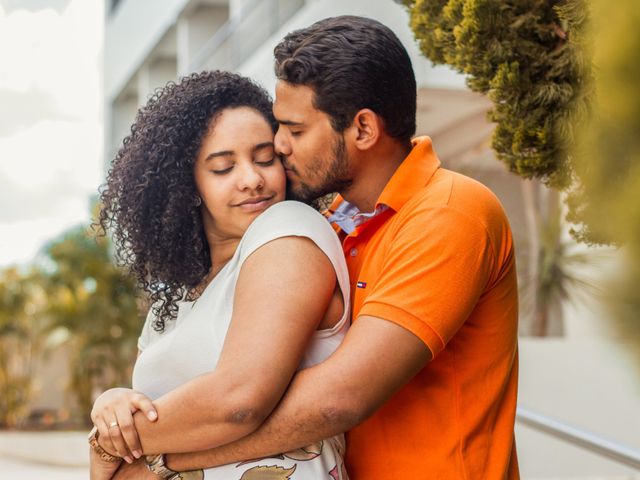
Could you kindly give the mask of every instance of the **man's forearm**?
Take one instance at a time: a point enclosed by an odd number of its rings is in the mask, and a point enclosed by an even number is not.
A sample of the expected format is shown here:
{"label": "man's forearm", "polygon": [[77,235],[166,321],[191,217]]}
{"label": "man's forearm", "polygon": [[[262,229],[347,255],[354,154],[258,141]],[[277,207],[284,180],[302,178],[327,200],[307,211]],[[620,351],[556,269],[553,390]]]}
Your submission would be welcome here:
{"label": "man's forearm", "polygon": [[123,462],[122,464],[113,477],[111,477],[111,480],[158,480],[160,477],[149,471],[144,462],[143,459],[139,459],[130,464]]}
{"label": "man's forearm", "polygon": [[90,469],[90,480],[107,480],[112,478],[113,474],[124,461],[108,462],[102,459],[98,453],[92,448],[89,449]]}
{"label": "man's forearm", "polygon": [[294,378],[281,402],[262,425],[252,433],[233,442],[214,449],[196,453],[169,455],[167,461],[169,467],[175,470],[191,470],[265,457],[305,446],[348,430],[361,422],[387,401],[389,397],[410,380],[431,358],[430,351],[420,339],[407,330],[388,321],[372,317],[362,317],[351,328],[343,343],[333,355],[320,364],[298,373]]}
{"label": "man's forearm", "polygon": [[209,450],[198,452],[167,455],[167,464],[172,470],[182,471],[209,467],[266,457],[302,447],[343,432],[360,422],[360,417],[348,407],[348,403],[340,399],[340,386],[334,384],[330,391],[320,388],[324,383],[315,370],[322,367],[318,366],[298,373],[294,379],[286,395],[271,415],[258,430],[234,442]]}

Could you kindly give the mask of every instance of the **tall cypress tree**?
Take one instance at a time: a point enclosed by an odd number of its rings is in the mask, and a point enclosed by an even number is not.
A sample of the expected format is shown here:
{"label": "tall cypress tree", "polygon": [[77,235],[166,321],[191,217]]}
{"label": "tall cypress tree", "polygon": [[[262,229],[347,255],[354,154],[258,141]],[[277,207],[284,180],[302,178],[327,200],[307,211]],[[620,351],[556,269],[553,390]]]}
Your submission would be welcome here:
{"label": "tall cypress tree", "polygon": [[591,118],[580,131],[575,163],[579,185],[570,201],[575,207],[571,219],[577,222],[583,222],[583,229],[578,232],[587,241],[614,241],[625,244],[640,258],[640,142],[640,65],[637,60],[640,49],[640,3],[636,0],[619,0],[613,5],[603,0],[592,0],[593,16],[596,21],[593,27],[593,56],[596,67],[595,89],[597,93]]}
{"label": "tall cypress tree", "polygon": [[595,89],[596,93],[593,114],[587,124],[580,130],[575,166],[578,187],[570,198],[571,210],[570,219],[581,224],[576,233],[579,238],[591,242],[613,241],[624,245],[623,255],[625,259],[618,285],[609,293],[614,297],[618,323],[622,328],[625,339],[637,341],[636,353],[640,362],[640,252],[640,64],[637,59],[640,48],[640,3],[636,0],[618,0],[614,3],[603,0],[592,0],[593,18],[593,56],[596,67]]}
{"label": "tall cypress tree", "polygon": [[497,156],[512,171],[525,178],[539,178],[549,186],[569,191],[569,219],[577,225],[573,232],[578,239],[590,243],[624,243],[630,260],[617,292],[619,313],[635,334],[640,325],[640,207],[640,69],[637,59],[640,50],[640,2],[635,0],[522,0],[402,0],[410,13],[411,25],[423,53],[435,63],[447,64],[467,75],[469,87],[494,100],[489,119],[497,124],[492,143]]}
{"label": "tall cypress tree", "polygon": [[570,153],[575,123],[587,113],[590,97],[590,64],[579,43],[572,40],[582,38],[587,19],[585,0],[403,0],[410,13],[411,25],[423,53],[435,63],[447,64],[467,75],[468,86],[473,90],[487,95],[494,102],[488,118],[497,124],[491,144],[498,157],[513,172],[525,178],[538,178],[551,187],[565,188],[571,183],[573,171]]}

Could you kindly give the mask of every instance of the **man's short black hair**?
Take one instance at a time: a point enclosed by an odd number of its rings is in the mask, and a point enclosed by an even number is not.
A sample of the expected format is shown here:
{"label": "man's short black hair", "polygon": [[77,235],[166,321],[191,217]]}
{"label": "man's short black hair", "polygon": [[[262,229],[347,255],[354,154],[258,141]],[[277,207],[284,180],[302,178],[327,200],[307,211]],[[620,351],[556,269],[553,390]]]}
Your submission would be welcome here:
{"label": "man's short black hair", "polygon": [[402,142],[408,142],[415,132],[416,102],[416,82],[410,59],[406,50],[395,34],[387,27],[375,20],[354,16],[340,16],[321,20],[306,28],[290,32],[274,49],[276,78],[292,84],[308,86],[314,90],[314,107],[330,115],[333,128],[340,133],[352,123],[355,114],[361,109],[370,108],[383,119],[386,133]]}

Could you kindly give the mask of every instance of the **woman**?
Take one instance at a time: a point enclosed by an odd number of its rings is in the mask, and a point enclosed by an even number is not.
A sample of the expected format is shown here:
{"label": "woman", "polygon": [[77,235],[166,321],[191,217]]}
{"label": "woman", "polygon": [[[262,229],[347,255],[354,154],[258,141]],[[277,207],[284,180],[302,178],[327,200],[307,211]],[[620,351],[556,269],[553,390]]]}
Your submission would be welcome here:
{"label": "woman", "polygon": [[[112,229],[118,258],[127,265],[153,301],[139,341],[140,352],[133,373],[133,389],[112,389],[97,399],[92,414],[97,433],[92,438],[92,478],[110,478],[121,461],[103,462],[114,452],[128,461],[150,454],[203,450],[236,440],[256,430],[279,401],[296,370],[322,361],[335,350],[348,328],[348,275],[339,241],[324,218],[308,206],[285,200],[285,173],[272,145],[276,126],[267,93],[248,79],[224,71],[194,74],[157,92],[141,111],[114,162],[101,195],[104,206],[99,219],[103,227]],[[264,460],[206,469],[204,479],[261,478],[261,473],[288,478],[295,471],[295,479],[346,478],[342,461],[344,446],[342,437],[334,437],[307,449]],[[154,414],[153,423],[131,415],[140,409]],[[158,469],[164,458],[158,455],[147,461]]]}

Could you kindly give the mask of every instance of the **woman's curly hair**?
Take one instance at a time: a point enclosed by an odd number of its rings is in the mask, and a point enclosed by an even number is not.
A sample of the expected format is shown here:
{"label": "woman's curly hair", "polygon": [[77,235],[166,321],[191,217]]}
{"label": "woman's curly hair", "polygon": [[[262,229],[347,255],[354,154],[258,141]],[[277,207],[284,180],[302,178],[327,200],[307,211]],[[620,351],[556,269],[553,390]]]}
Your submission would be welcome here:
{"label": "woman's curly hair", "polygon": [[184,77],[177,83],[171,82],[158,90],[138,112],[130,134],[125,139],[112,164],[105,183],[100,190],[102,208],[99,218],[101,227],[112,232],[117,262],[129,269],[138,282],[138,286],[149,294],[156,320],[153,327],[162,332],[166,321],[177,316],[177,303],[187,291],[198,285],[209,272],[211,264],[209,247],[204,232],[193,174],[194,164],[203,138],[222,111],[229,108],[250,107],[260,113],[275,131],[277,127],[272,111],[272,102],[266,90],[244,77],[223,71],[209,71]]}

